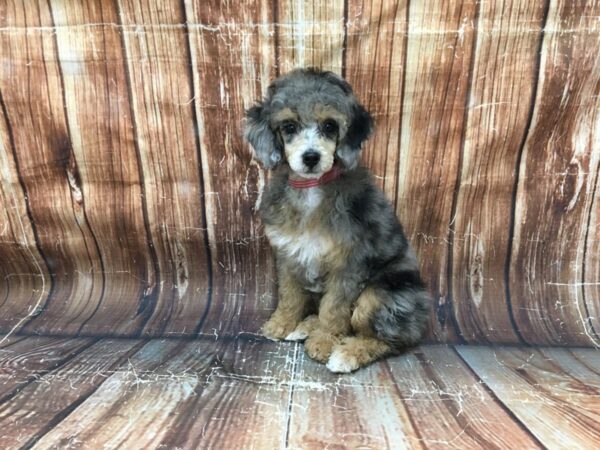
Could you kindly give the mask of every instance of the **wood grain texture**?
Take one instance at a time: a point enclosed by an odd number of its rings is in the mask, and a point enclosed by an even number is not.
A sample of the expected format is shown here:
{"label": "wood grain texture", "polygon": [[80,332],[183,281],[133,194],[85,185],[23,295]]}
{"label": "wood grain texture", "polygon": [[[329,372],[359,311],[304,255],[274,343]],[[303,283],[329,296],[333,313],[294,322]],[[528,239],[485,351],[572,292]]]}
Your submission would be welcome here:
{"label": "wood grain texture", "polygon": [[241,135],[244,111],[265,93],[272,78],[295,67],[314,65],[346,76],[377,121],[377,130],[365,148],[364,160],[396,208],[418,256],[435,301],[429,341],[600,345],[600,160],[598,126],[600,111],[600,2],[555,0],[479,2],[467,0],[409,2],[404,0],[251,2],[112,0],[17,0],[0,3],[0,312],[0,331],[34,334],[109,336],[236,336],[255,332],[274,308],[276,286],[274,262],[255,212],[268,175],[258,167]]}
{"label": "wood grain texture", "polygon": [[[592,90],[588,109],[581,112],[579,116],[590,128],[595,127],[593,131],[588,132],[588,145],[582,149],[584,155],[588,149],[592,149],[589,159],[589,171],[586,189],[590,197],[585,201],[588,209],[583,217],[583,223],[581,227],[585,236],[582,269],[582,277],[584,309],[587,314],[580,322],[585,334],[589,337],[594,336],[594,346],[599,347],[600,327],[600,150],[600,131],[597,126],[600,121],[600,85],[598,81]],[[596,21],[591,27],[591,42],[595,42],[600,45],[600,27]],[[600,62],[597,57],[592,70],[587,73],[593,73],[597,76]],[[596,3],[593,13],[600,17],[600,6]],[[584,221],[587,215],[587,223]],[[594,176],[594,166],[596,167]]]}
{"label": "wood grain texture", "polygon": [[[38,377],[0,405],[0,446],[4,449],[14,449],[28,447],[69,413],[70,409],[96,389],[106,378],[110,370],[136,349],[136,341],[115,340],[104,340],[95,344],[56,370]],[[34,352],[24,353],[21,358],[36,358],[35,351],[41,352],[52,345],[36,348]],[[82,339],[70,340],[71,345],[81,345],[87,341]],[[46,362],[45,357],[39,361]]]}
{"label": "wood grain texture", "polygon": [[385,363],[378,363],[353,374],[343,375],[332,374],[325,366],[311,360],[304,354],[298,360],[294,375],[293,390],[291,394],[291,404],[287,448],[295,449],[352,448],[380,449],[384,448],[405,449],[414,449],[425,448],[420,438],[420,434],[410,416],[407,405],[396,390]]}
{"label": "wood grain texture", "polygon": [[407,233],[419,256],[423,275],[429,284],[434,300],[434,314],[430,322],[430,338],[443,341],[456,340],[458,333],[454,321],[450,286],[452,274],[448,259],[448,243],[451,238],[453,191],[458,177],[468,89],[471,79],[470,65],[472,60],[475,35],[474,21],[477,9],[475,2],[432,2],[412,3],[409,8],[407,48],[402,116],[397,206],[398,213]]}
{"label": "wood grain texture", "polygon": [[424,346],[416,350],[374,365],[349,375],[342,376],[331,374],[325,367],[306,358],[299,359],[294,377],[288,447],[293,448],[525,448],[529,449],[542,448],[536,439],[513,420],[510,413],[491,395],[450,346]]}
{"label": "wood grain texture", "polygon": [[82,443],[89,448],[141,447],[146,448],[216,448],[225,445],[229,448],[277,448],[285,435],[288,389],[286,381],[293,363],[293,346],[288,344],[257,344],[231,341],[223,342],[158,341],[154,340],[129,359],[125,365],[106,380],[101,388],[37,443],[35,448],[41,449]]}
{"label": "wood grain texture", "polygon": [[[35,277],[42,277],[30,287],[38,291],[38,296],[25,295],[20,299],[27,314],[10,318],[12,325],[25,325],[32,316],[39,314],[44,306],[44,322],[61,325],[61,331],[75,333],[92,314],[101,297],[103,282],[97,245],[77,196],[80,190],[72,188],[68,177],[75,181],[74,158],[64,108],[61,79],[51,13],[46,2],[3,3],[1,18],[2,57],[12,61],[0,67],[0,90],[3,101],[3,123],[0,131],[9,135],[2,138],[4,147],[9,142],[18,176],[33,224],[26,226],[26,215],[18,215],[21,233],[35,234],[40,256],[45,260],[46,269],[42,266],[31,241],[25,238],[26,248],[33,252],[29,263],[37,267],[30,273]],[[19,190],[13,175],[11,188]],[[38,282],[44,280],[44,288],[41,292]],[[29,33],[29,26],[35,31]],[[46,292],[51,295],[44,299]]]}
{"label": "wood grain texture", "polygon": [[287,0],[277,2],[277,67],[280,73],[284,73],[295,68],[301,67],[314,66],[340,74],[343,70],[343,59],[345,32],[344,1],[338,0],[331,1],[319,0],[314,0],[310,2],[301,2]]}
{"label": "wood grain texture", "polygon": [[123,27],[121,34],[124,45],[135,127],[138,156],[143,172],[142,193],[152,245],[155,268],[154,278],[144,295],[150,317],[144,329],[144,334],[193,334],[206,312],[210,300],[211,270],[203,202],[204,198],[197,125],[194,108],[194,95],[185,12],[181,3],[157,6],[143,1],[121,1],[119,5],[119,18]]}
{"label": "wood grain texture", "polygon": [[0,348],[0,400],[4,401],[15,394],[19,389],[37,379],[45,373],[56,368],[94,343],[93,339],[83,339],[40,337],[17,337],[8,339]]}
{"label": "wood grain texture", "polygon": [[268,309],[273,308],[273,268],[272,259],[257,221],[256,205],[265,174],[252,159],[250,148],[242,141],[241,128],[244,111],[266,92],[266,87],[274,75],[274,40],[272,8],[264,2],[248,2],[242,6],[232,3],[196,1],[185,1],[186,20],[190,23],[189,36],[195,97],[194,102],[199,129],[208,235],[213,267],[212,295],[215,300],[200,331],[207,334],[218,333],[234,334],[240,330],[249,331],[256,330],[268,316]]}
{"label": "wood grain texture", "polygon": [[[38,317],[30,327],[44,331],[55,329],[68,331],[77,326],[80,333],[132,335],[138,332],[144,319],[143,293],[148,289],[147,280],[152,269],[138,263],[149,259],[142,208],[139,169],[135,152],[131,113],[128,98],[123,55],[118,30],[108,24],[118,22],[117,10],[114,5],[62,0],[48,3],[53,24],[56,28],[55,36],[60,79],[64,96],[70,158],[60,181],[70,186],[72,204],[78,208],[79,222],[85,221],[94,242],[95,252],[94,261],[98,268],[88,272],[71,274],[89,282],[98,278],[98,296],[87,298],[71,297],[64,307],[53,309],[51,303],[47,313]],[[76,321],[70,309],[83,302],[93,313]],[[79,253],[85,253],[85,248],[80,248]],[[123,298],[134,300],[123,302]]]}
{"label": "wood grain texture", "polygon": [[[600,229],[589,227],[592,207],[599,208],[594,195],[600,161],[598,117],[600,106],[600,24],[600,1],[583,2],[553,1],[550,5],[542,50],[539,85],[532,122],[523,151],[519,172],[510,273],[511,300],[516,322],[524,339],[530,343],[553,343],[597,346],[600,342],[589,318],[597,318],[600,311],[597,292],[600,275],[596,256],[589,252],[595,248]],[[588,268],[584,276],[583,267]]]}
{"label": "wood grain texture", "polygon": [[424,448],[521,448],[525,449],[542,448],[529,432],[521,428],[469,370],[451,347],[437,346],[425,346],[409,354],[390,360],[388,364],[392,379],[404,401]]}
{"label": "wood grain texture", "polygon": [[26,338],[26,336],[20,335],[11,334],[9,335],[0,335],[0,349],[4,348]]}
{"label": "wood grain texture", "polygon": [[346,49],[344,57],[344,76],[352,86],[357,97],[371,114],[375,121],[375,132],[364,148],[362,160],[372,171],[378,183],[392,203],[396,203],[397,190],[400,129],[403,99],[404,74],[406,70],[406,48],[408,20],[408,6],[406,0],[370,2],[348,1]]}
{"label": "wood grain texture", "polygon": [[476,38],[464,138],[461,153],[460,177],[453,213],[453,232],[450,237],[451,247],[454,309],[458,326],[464,339],[470,342],[518,342],[519,336],[513,327],[504,273],[510,245],[509,229],[513,210],[513,192],[516,179],[515,171],[531,117],[538,73],[538,58],[546,12],[545,1],[527,1],[482,2],[478,12]]}
{"label": "wood grain texture", "polygon": [[585,366],[589,369],[596,373],[600,373],[600,362],[598,350],[594,349],[573,348],[568,351],[577,361]]}
{"label": "wood grain texture", "polygon": [[[297,345],[291,343],[249,342],[240,340],[221,343],[216,350],[216,359],[201,390],[196,390],[195,395],[187,402],[177,407],[180,412],[170,432],[157,441],[157,448],[218,448],[223,446],[229,448],[283,448],[288,427],[289,396],[293,379],[292,371],[298,354]],[[215,345],[209,342],[200,346],[199,353],[209,352]]]}
{"label": "wood grain texture", "polygon": [[292,449],[351,448],[395,449],[400,448],[593,448],[600,432],[599,399],[600,352],[589,349],[458,346],[458,353],[450,346],[423,346],[351,374],[337,376],[305,355],[300,344],[239,338],[186,340],[170,339],[105,339],[98,341],[82,338],[10,337],[0,349],[0,374],[26,381],[0,402],[0,445],[4,448],[149,448],[288,448]]}
{"label": "wood grain texture", "polygon": [[[588,314],[587,319],[587,325],[583,325],[588,331],[593,330],[596,337],[598,335],[597,330],[600,330],[600,241],[598,229],[600,231],[600,164],[597,164],[595,179],[591,187],[592,197],[590,201],[589,215],[585,235],[585,241],[584,260],[582,270],[582,275],[583,295]],[[595,110],[595,120],[597,124],[600,120],[600,104]],[[599,157],[596,150],[595,158]],[[600,93],[597,98],[600,99]]]}
{"label": "wood grain texture", "polygon": [[600,439],[600,387],[598,367],[598,351],[583,352],[596,365],[593,369],[581,354],[572,353],[566,349],[536,350],[501,347],[491,350],[487,348],[462,346],[457,351],[478,375],[490,388],[496,397],[509,408],[530,432],[534,434],[543,445],[549,448],[595,448]]}
{"label": "wood grain texture", "polygon": [[[151,440],[168,431],[168,423],[160,424],[163,420],[176,417],[172,415],[168,405],[184,400],[193,393],[200,380],[199,376],[209,367],[213,354],[198,355],[192,345],[184,341],[153,341],[144,346],[141,350],[127,360],[124,365],[108,377],[99,389],[59,424],[37,442],[36,448],[53,448],[79,442],[86,443],[87,446],[113,448],[120,444],[132,443],[141,444],[140,439]],[[158,426],[155,430],[148,429],[149,421],[156,421]],[[137,420],[131,421],[126,418],[135,416]],[[143,410],[145,419],[139,415]],[[180,363],[175,368],[173,361]]]}
{"label": "wood grain texture", "polygon": [[30,218],[26,195],[23,189],[13,150],[14,140],[7,118],[6,107],[0,93],[0,179],[0,258],[3,262],[0,267],[0,329],[18,329],[31,315],[39,313],[43,309],[51,287],[51,278],[38,246],[33,223]]}

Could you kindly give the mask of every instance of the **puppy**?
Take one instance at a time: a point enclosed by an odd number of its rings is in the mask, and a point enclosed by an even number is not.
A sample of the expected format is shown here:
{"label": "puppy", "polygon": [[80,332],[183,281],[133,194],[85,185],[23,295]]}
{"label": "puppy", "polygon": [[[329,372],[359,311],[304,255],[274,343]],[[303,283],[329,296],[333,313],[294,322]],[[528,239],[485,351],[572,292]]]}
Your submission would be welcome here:
{"label": "puppy", "polygon": [[332,73],[310,68],[295,70],[277,79],[270,85],[265,99],[246,112],[245,136],[254,149],[257,159],[267,168],[273,170],[271,179],[263,194],[260,211],[266,234],[276,254],[279,288],[278,306],[261,331],[269,339],[305,340],[305,350],[312,359],[325,363],[332,372],[351,372],[377,359],[417,343],[426,328],[430,298],[420,277],[416,258],[409,245],[392,207],[366,170],[358,164],[362,145],[373,129],[373,119],[356,98],[349,83]]}

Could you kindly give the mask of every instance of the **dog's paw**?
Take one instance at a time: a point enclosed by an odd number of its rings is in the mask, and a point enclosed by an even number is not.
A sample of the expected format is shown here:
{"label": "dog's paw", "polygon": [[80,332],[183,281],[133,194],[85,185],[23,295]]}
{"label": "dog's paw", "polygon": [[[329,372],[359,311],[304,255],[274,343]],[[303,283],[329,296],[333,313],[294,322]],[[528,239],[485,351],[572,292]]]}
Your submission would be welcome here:
{"label": "dog's paw", "polygon": [[271,317],[263,326],[261,330],[262,335],[267,338],[274,341],[278,341],[286,338],[295,328],[297,324],[286,321],[276,318]]}
{"label": "dog's paw", "polygon": [[318,324],[318,316],[312,315],[306,318],[296,327],[294,331],[289,334],[285,339],[287,341],[303,341],[307,339],[310,335],[316,328]]}
{"label": "dog's paw", "polygon": [[297,328],[296,329],[286,336],[285,339],[287,341],[291,341],[300,342],[306,340],[309,334],[305,330]]}
{"label": "dog's paw", "polygon": [[327,362],[332,352],[333,348],[339,341],[339,339],[332,335],[323,333],[317,333],[319,334],[314,334],[308,337],[305,343],[305,350],[309,357],[319,362],[323,363]]}
{"label": "dog's paw", "polygon": [[331,372],[338,373],[348,373],[352,372],[356,370],[360,367],[360,364],[357,357],[346,350],[343,345],[339,345],[334,348],[332,353],[326,365],[326,366]]}

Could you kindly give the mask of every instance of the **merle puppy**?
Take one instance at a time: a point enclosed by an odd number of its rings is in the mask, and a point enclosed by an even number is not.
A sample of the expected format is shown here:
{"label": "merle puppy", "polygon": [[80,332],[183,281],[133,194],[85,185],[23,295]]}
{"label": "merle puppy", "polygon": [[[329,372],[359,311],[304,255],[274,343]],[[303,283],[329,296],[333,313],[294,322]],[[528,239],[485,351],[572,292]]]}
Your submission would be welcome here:
{"label": "merle puppy", "polygon": [[418,342],[426,326],[430,298],[420,277],[417,262],[393,209],[366,169],[358,165],[362,145],[372,132],[373,120],[356,98],[349,84],[333,73],[312,68],[295,70],[275,80],[270,86],[264,100],[247,111],[245,134],[260,162],[274,172],[261,200],[260,211],[266,234],[276,254],[279,286],[278,306],[261,331],[269,339],[306,340],[305,349],[310,357],[326,364],[332,372],[350,372],[375,360]]}

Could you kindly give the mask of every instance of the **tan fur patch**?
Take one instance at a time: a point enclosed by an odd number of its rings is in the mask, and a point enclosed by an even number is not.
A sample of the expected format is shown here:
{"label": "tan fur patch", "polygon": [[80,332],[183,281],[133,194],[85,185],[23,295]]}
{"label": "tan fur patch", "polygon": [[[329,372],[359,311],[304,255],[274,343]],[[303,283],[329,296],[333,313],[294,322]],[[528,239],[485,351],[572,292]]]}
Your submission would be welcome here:
{"label": "tan fur patch", "polygon": [[305,350],[309,357],[317,361],[325,363],[329,358],[334,347],[336,345],[340,342],[340,338],[337,337],[322,331],[321,328],[316,328],[308,338],[305,343]]}
{"label": "tan fur patch", "polygon": [[319,308],[320,327],[324,331],[334,335],[347,335],[351,330],[351,317],[350,306],[347,301],[339,298],[339,292],[331,292],[331,284],[328,284],[328,289],[325,293],[321,301]]}
{"label": "tan fur patch", "polygon": [[347,127],[347,117],[342,113],[336,109],[328,105],[318,104],[314,106],[313,115],[318,122],[322,122],[328,119],[332,119],[335,120],[343,134],[345,134]]}
{"label": "tan fur patch", "polygon": [[276,112],[272,115],[272,119],[274,123],[280,123],[289,120],[294,121],[298,121],[298,115],[289,108],[285,108]]}
{"label": "tan fur patch", "polygon": [[268,321],[263,325],[262,330],[263,335],[268,338],[274,340],[284,339],[293,331],[303,318],[310,296],[295,280],[292,275],[288,273],[286,269],[282,268],[279,272],[279,296],[277,308]]}
{"label": "tan fur patch", "polygon": [[382,357],[390,353],[391,347],[386,343],[378,339],[359,336],[354,337],[350,336],[342,339],[341,343],[335,346],[328,361],[327,366],[332,372],[341,373],[346,373],[351,372],[369,364]]}
{"label": "tan fur patch", "polygon": [[371,326],[371,319],[375,313],[381,306],[381,302],[377,295],[376,291],[372,288],[366,288],[360,295],[355,304],[355,308],[352,314],[351,323],[353,330],[358,334],[368,337],[374,337],[375,335],[374,331]]}

